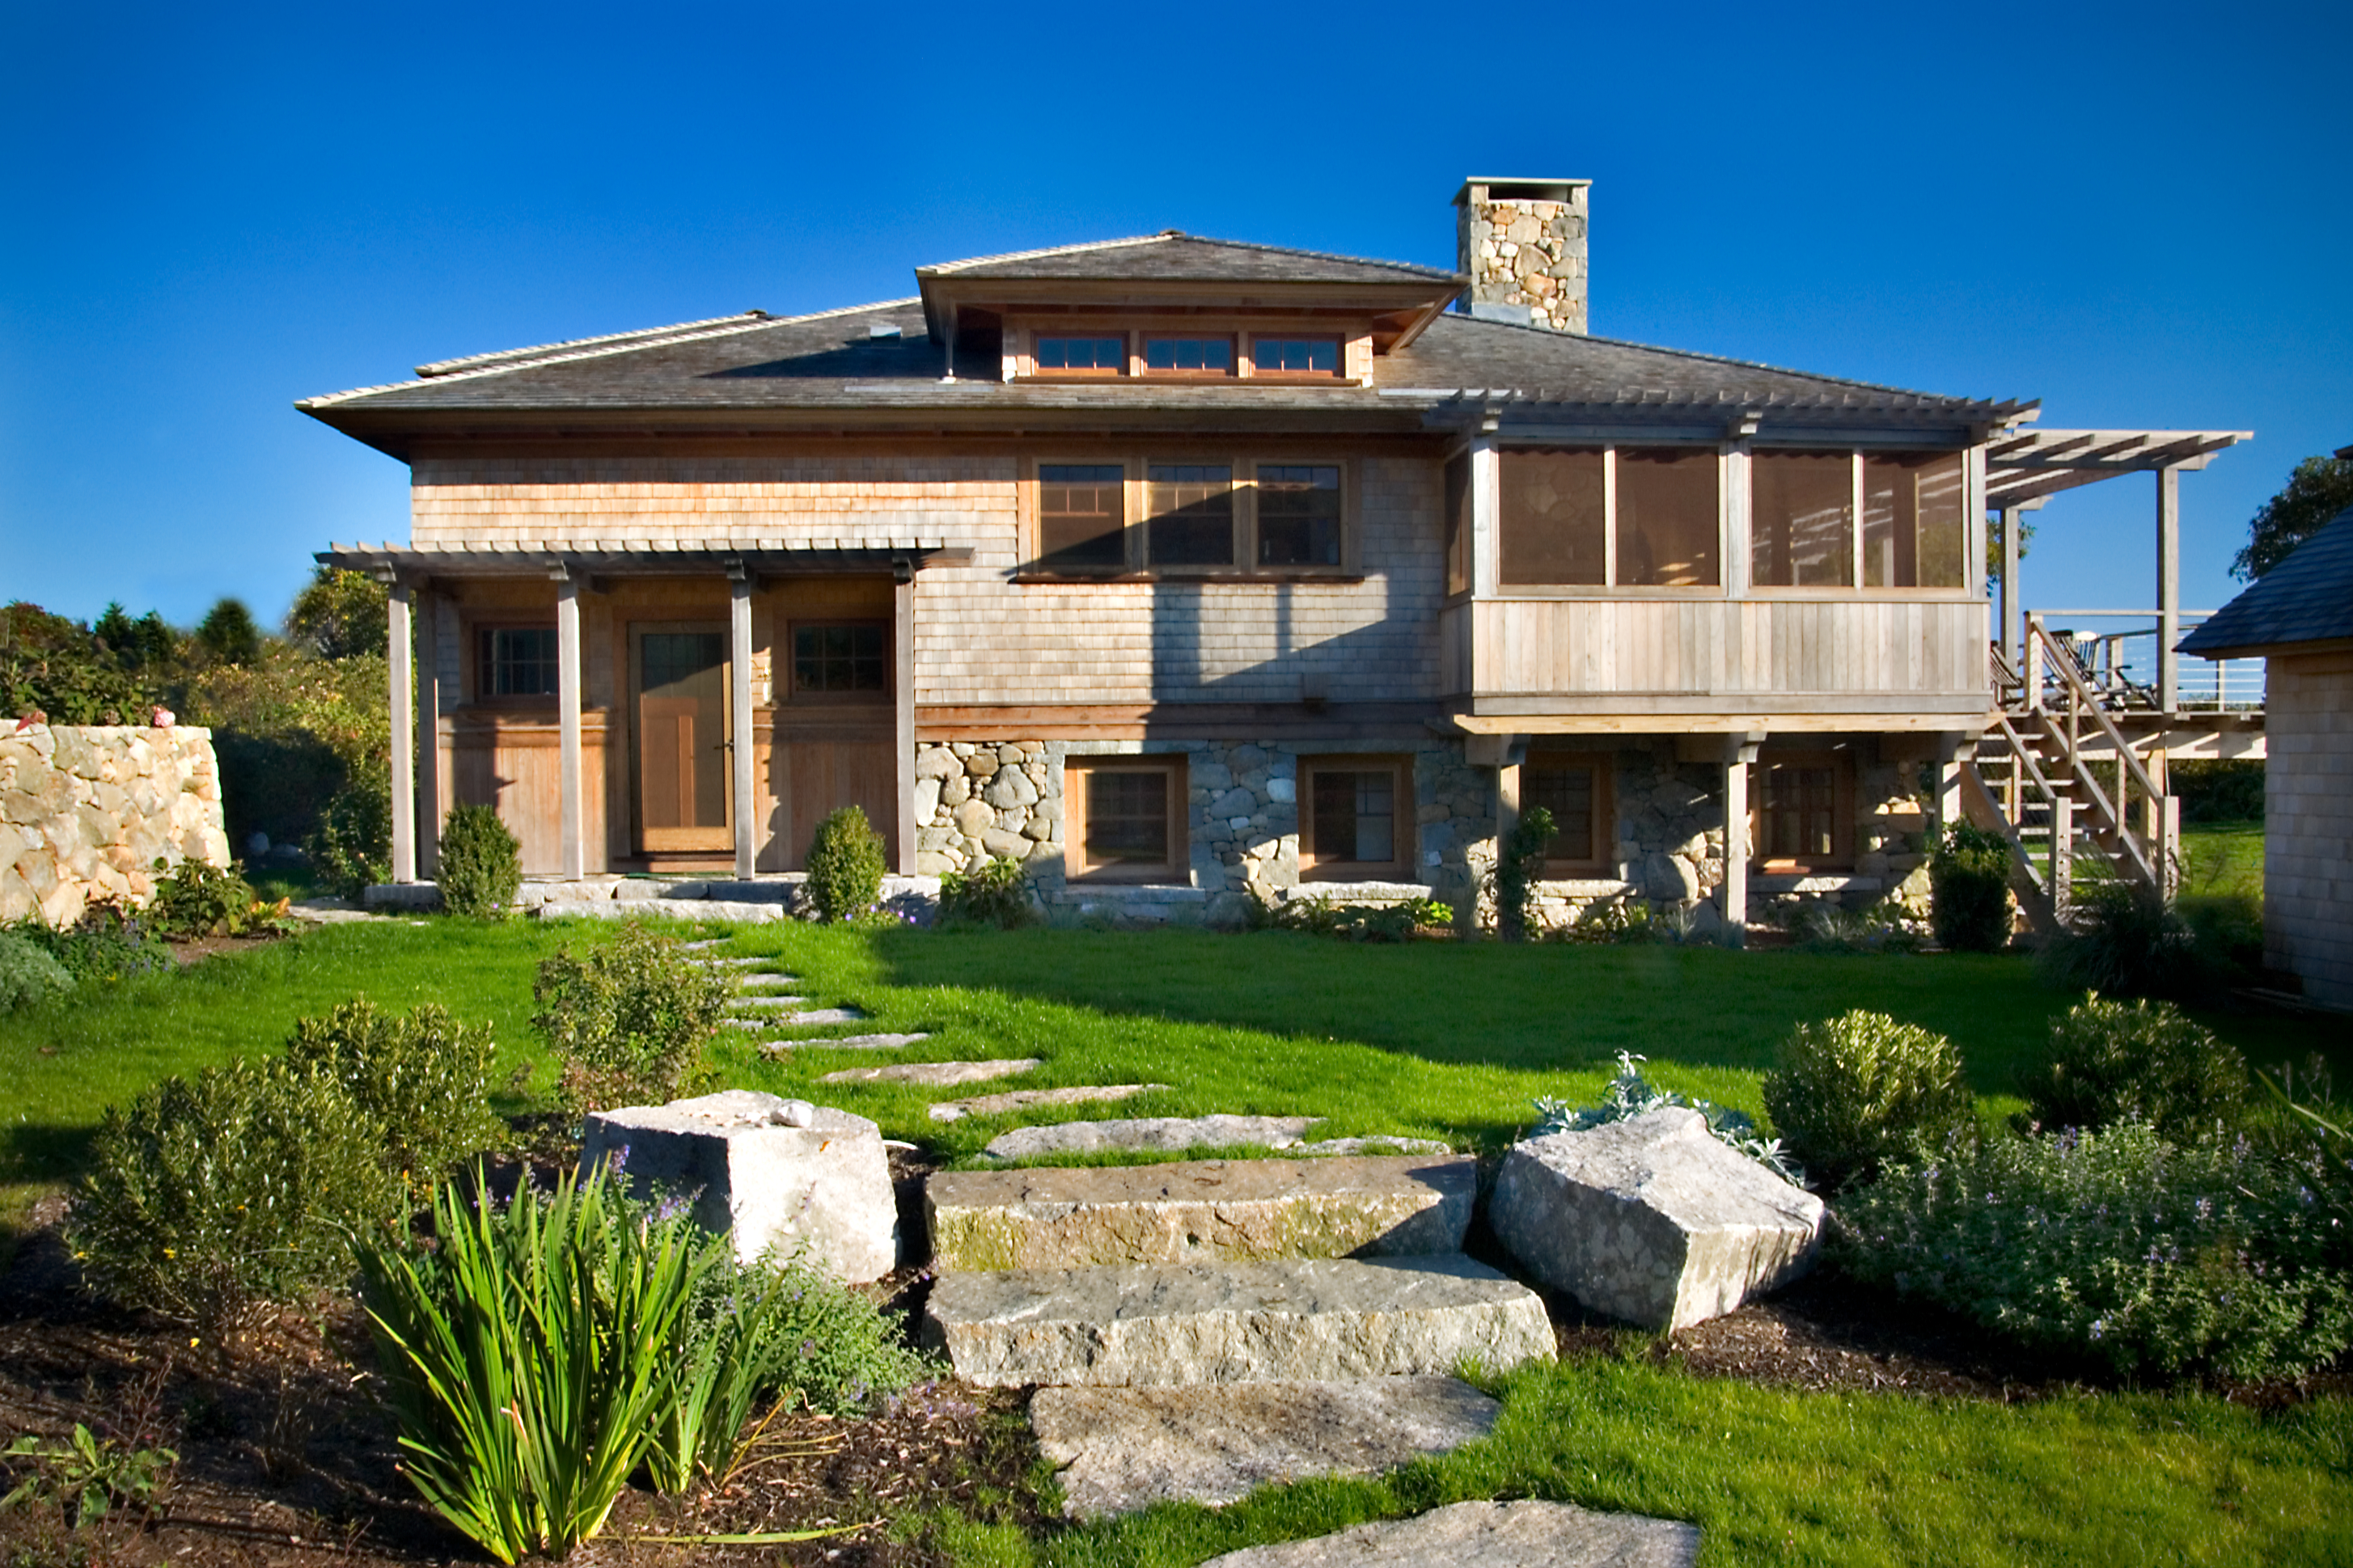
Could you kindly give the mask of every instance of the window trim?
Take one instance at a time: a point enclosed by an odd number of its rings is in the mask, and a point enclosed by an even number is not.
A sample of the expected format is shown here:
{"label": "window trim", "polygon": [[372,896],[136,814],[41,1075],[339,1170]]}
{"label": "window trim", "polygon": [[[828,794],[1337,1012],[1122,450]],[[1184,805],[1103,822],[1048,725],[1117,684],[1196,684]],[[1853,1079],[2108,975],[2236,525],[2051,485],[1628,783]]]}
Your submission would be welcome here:
{"label": "window trim", "polygon": [[[1252,331],[1245,334],[1244,356],[1249,362],[1248,378],[1259,381],[1314,384],[1347,381],[1347,335],[1336,331]],[[1327,342],[1333,347],[1335,366],[1331,372],[1271,370],[1260,366],[1257,362],[1258,346],[1262,342]]]}
{"label": "window trim", "polygon": [[[559,690],[543,694],[494,694],[485,689],[492,668],[487,644],[493,633],[503,631],[557,631],[557,623],[552,615],[545,617],[497,613],[468,617],[466,644],[466,700],[470,705],[495,709],[554,709],[561,700],[559,667]],[[561,648],[557,656],[560,667]]]}
{"label": "window trim", "polygon": [[[1065,760],[1063,786],[1063,844],[1065,880],[1084,884],[1191,885],[1187,758],[1184,753],[1071,755]],[[1085,859],[1088,778],[1098,773],[1159,773],[1167,777],[1169,860],[1148,867],[1113,861],[1091,866]]]}
{"label": "window trim", "polygon": [[[1418,844],[1414,759],[1410,754],[1331,752],[1301,755],[1297,761],[1296,794],[1299,809],[1298,861],[1301,880],[1318,882],[1413,881]],[[1392,773],[1393,858],[1384,863],[1317,857],[1314,849],[1314,775],[1319,773],[1362,773],[1386,769]]]}
{"label": "window trim", "polygon": [[[786,619],[783,664],[786,665],[780,706],[803,707],[867,707],[893,705],[896,692],[894,641],[889,617],[832,616],[796,616]],[[882,687],[877,691],[804,692],[797,685],[797,637],[799,631],[836,626],[864,627],[880,631],[882,647]]]}
{"label": "window trim", "polygon": [[[1139,379],[1192,381],[1233,381],[1240,379],[1241,333],[1232,330],[1153,329],[1147,326],[1135,331],[1131,360]],[[1226,369],[1191,368],[1155,368],[1148,363],[1152,344],[1155,340],[1223,342],[1228,347],[1228,363]]]}
{"label": "window trim", "polygon": [[[1029,584],[1173,581],[1351,582],[1361,580],[1362,473],[1356,459],[1324,451],[1254,455],[1245,451],[1178,447],[1105,455],[1048,451],[1022,459],[1018,479],[1019,561],[1012,580]],[[1221,465],[1231,468],[1235,546],[1231,564],[1153,565],[1148,562],[1150,468],[1163,465]],[[1119,467],[1123,475],[1122,561],[1119,565],[1084,566],[1050,565],[1043,562],[1042,469],[1063,466]],[[1335,564],[1259,564],[1259,469],[1262,468],[1331,468],[1339,470],[1339,561]]]}
{"label": "window trim", "polygon": [[[1031,329],[1022,347],[1029,378],[1050,380],[1071,379],[1094,381],[1123,378],[1129,374],[1135,350],[1132,334],[1124,329],[1080,326]],[[1044,367],[1038,362],[1039,342],[1047,338],[1116,340],[1120,345],[1119,363],[1109,367]]]}
{"label": "window trim", "polygon": [[[1857,859],[1855,810],[1858,769],[1853,751],[1848,747],[1762,751],[1751,770],[1748,833],[1749,863],[1752,874],[1776,875],[1852,874]],[[1830,854],[1767,858],[1760,853],[1762,823],[1767,808],[1767,770],[1777,766],[1826,768],[1832,773],[1831,845]]]}
{"label": "window trim", "polygon": [[1617,863],[1615,850],[1618,840],[1614,783],[1617,759],[1614,752],[1531,749],[1521,765],[1520,802],[1523,812],[1527,808],[1527,772],[1544,763],[1565,767],[1590,767],[1593,773],[1591,839],[1594,854],[1582,859],[1556,858],[1548,854],[1542,869],[1546,879],[1583,879],[1613,868]]}

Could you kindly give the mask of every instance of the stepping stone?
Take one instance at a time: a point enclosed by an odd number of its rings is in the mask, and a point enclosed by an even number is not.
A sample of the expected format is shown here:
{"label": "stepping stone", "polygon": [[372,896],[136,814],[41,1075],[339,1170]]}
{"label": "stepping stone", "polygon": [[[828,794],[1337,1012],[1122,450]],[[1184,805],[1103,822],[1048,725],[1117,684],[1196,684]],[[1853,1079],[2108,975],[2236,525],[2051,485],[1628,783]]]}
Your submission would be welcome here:
{"label": "stepping stone", "polygon": [[954,1121],[973,1115],[991,1115],[1038,1106],[1122,1100],[1171,1086],[1149,1083],[1103,1086],[1073,1086],[1047,1089],[1017,1090],[935,1103],[929,1108],[930,1120],[942,1122]]}
{"label": "stepping stone", "polygon": [[804,1006],[809,998],[800,995],[776,995],[769,994],[749,995],[739,994],[730,999],[730,1005],[739,1008],[774,1008]]}
{"label": "stepping stone", "polygon": [[727,938],[711,938],[695,940],[680,944],[683,950],[691,952],[709,950],[722,945],[733,939]]}
{"label": "stepping stone", "polygon": [[751,956],[700,957],[688,961],[697,966],[708,968],[733,968],[754,965],[774,961],[767,957],[754,955]]}
{"label": "stepping stone", "polygon": [[1553,1353],[1553,1332],[1541,1298],[1493,1268],[1455,1254],[1385,1259],[1299,1259],[1183,1266],[1141,1265],[943,1274],[928,1300],[923,1333],[927,1347],[945,1350],[958,1376],[981,1385],[1170,1385],[1450,1373],[1468,1357],[1496,1372]]}
{"label": "stepping stone", "polygon": [[1330,1156],[1395,1155],[1442,1155],[1453,1152],[1451,1145],[1438,1141],[1383,1135],[1372,1135],[1301,1143],[1288,1151],[1300,1155]]}
{"label": "stepping stone", "polygon": [[1187,1500],[1222,1507],[1261,1485],[1329,1475],[1366,1475],[1389,1470],[1421,1457],[1441,1454],[1488,1435],[1501,1408],[1498,1402],[1451,1376],[1409,1376],[1340,1382],[1281,1382],[1183,1388],[1046,1388],[1034,1394],[1029,1413],[1041,1452],[1060,1468],[1066,1516],[1093,1518],[1134,1512],[1163,1500]]}
{"label": "stepping stone", "polygon": [[1407,1520],[1372,1523],[1323,1537],[1245,1549],[1209,1559],[1201,1568],[1691,1568],[1697,1561],[1702,1531],[1689,1523],[1631,1514],[1598,1512],[1562,1503],[1527,1500],[1510,1502],[1462,1501]]}
{"label": "stepping stone", "polygon": [[854,1005],[817,1009],[786,1014],[781,1021],[787,1025],[805,1026],[830,1025],[864,1021],[871,1016]]}
{"label": "stepping stone", "polygon": [[1465,1156],[1198,1161],[1126,1167],[1056,1167],[934,1173],[926,1183],[925,1202],[937,1272],[1064,1268],[1129,1263],[1197,1263],[1316,1257],[1440,1254],[1461,1248],[1478,1194],[1476,1158]]}
{"label": "stepping stone", "polygon": [[799,976],[772,973],[754,973],[742,975],[735,981],[739,990],[750,990],[755,988],[765,990],[788,987],[800,984]]}
{"label": "stepping stone", "polygon": [[945,1087],[1016,1076],[1031,1071],[1043,1063],[1041,1058],[970,1062],[947,1062],[900,1064],[886,1067],[845,1068],[823,1075],[819,1081],[829,1083],[890,1081],[936,1087]]}
{"label": "stepping stone", "polygon": [[1303,1117],[1264,1117],[1215,1114],[1198,1118],[1163,1118],[1070,1122],[1013,1130],[990,1142],[985,1152],[993,1158],[1010,1159],[1059,1153],[1116,1151],[1180,1152],[1188,1148],[1251,1145],[1284,1148],[1298,1143],[1306,1130],[1324,1119]]}
{"label": "stepping stone", "polygon": [[893,1049],[930,1038],[928,1031],[905,1034],[881,1033],[835,1037],[821,1037],[765,1041],[760,1047],[763,1052],[774,1056],[783,1055],[796,1048],[849,1050],[874,1050]]}

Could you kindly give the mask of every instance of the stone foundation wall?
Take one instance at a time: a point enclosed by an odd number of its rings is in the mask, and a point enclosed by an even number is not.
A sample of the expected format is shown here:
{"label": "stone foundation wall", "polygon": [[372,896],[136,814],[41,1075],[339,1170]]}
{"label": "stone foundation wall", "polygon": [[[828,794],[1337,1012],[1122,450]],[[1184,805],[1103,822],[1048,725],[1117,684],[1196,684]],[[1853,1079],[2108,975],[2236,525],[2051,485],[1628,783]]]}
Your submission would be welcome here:
{"label": "stone foundation wall", "polygon": [[224,867],[230,863],[216,759],[209,729],[0,724],[0,921],[37,916],[55,927],[72,924],[93,899],[143,904],[153,892],[153,861],[194,858]]}

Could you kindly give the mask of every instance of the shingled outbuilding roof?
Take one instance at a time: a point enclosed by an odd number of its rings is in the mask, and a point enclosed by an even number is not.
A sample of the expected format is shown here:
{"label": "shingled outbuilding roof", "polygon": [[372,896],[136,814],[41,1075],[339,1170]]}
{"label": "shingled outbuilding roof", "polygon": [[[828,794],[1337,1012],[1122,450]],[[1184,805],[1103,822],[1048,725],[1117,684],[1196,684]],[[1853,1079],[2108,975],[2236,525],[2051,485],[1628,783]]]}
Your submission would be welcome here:
{"label": "shingled outbuilding roof", "polygon": [[2177,645],[2179,652],[2217,659],[2280,652],[2307,651],[2316,644],[2353,644],[2353,508],[2348,508]]}

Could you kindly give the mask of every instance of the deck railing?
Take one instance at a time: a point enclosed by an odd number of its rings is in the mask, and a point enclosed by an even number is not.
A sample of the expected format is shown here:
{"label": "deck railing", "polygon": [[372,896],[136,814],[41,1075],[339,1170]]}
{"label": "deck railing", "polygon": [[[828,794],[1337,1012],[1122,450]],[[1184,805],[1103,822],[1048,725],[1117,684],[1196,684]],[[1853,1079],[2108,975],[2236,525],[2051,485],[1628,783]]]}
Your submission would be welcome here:
{"label": "deck railing", "polygon": [[[2156,710],[2158,672],[2158,612],[2153,609],[2042,609],[2028,612],[2028,619],[2044,626],[2052,640],[2073,652],[2078,671],[2106,705],[2118,710]],[[2216,661],[2188,657],[2178,664],[2178,710],[2260,712],[2265,702],[2265,663],[2260,658]],[[2185,610],[2179,613],[2179,634],[2185,636],[2215,612]]]}

